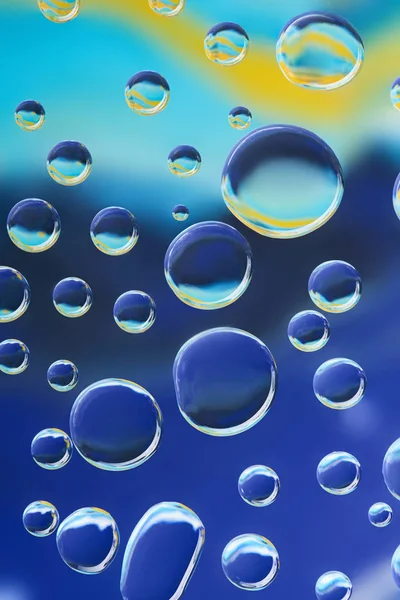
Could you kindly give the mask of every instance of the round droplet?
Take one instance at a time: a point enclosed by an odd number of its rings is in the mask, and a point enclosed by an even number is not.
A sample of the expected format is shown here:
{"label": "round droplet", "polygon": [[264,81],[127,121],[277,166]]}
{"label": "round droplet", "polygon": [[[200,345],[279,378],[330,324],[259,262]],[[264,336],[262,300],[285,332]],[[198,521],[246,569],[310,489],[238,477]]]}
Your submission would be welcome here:
{"label": "round droplet", "polygon": [[59,513],[54,505],[46,501],[35,501],[28,505],[24,510],[22,519],[25,529],[31,534],[37,537],[45,537],[53,533],[57,528],[59,521]]}
{"label": "round droplet", "polygon": [[154,12],[163,16],[170,17],[178,15],[182,11],[185,6],[185,0],[149,0],[149,6]]}
{"label": "round droplet", "polygon": [[277,497],[280,489],[280,484],[279,477],[273,469],[262,465],[252,465],[244,470],[240,476],[238,482],[238,486],[239,494],[246,503],[256,507],[263,507],[273,503]]}
{"label": "round droplet", "polygon": [[53,303],[57,311],[65,317],[74,318],[83,316],[91,307],[93,298],[92,290],[86,282],[79,278],[72,277],[68,277],[57,283],[53,291]]}
{"label": "round droplet", "polygon": [[319,12],[310,12],[298,16],[287,23],[279,37],[276,48],[277,62],[282,72],[290,82],[303,87],[327,90],[338,88],[348,83],[357,75],[363,63],[364,55],[364,48],[361,38],[349,22],[340,16]]}
{"label": "round droplet", "polygon": [[67,517],[59,526],[56,540],[59,553],[64,562],[72,569],[82,574],[98,574],[104,571],[112,562],[118,550],[120,538],[117,524],[111,515],[104,510],[92,507],[86,507],[78,510]]}
{"label": "round droplet", "polygon": [[251,281],[253,270],[251,249],[247,241],[235,228],[220,222],[208,221],[192,225],[179,234],[171,243],[166,253],[164,263],[164,273],[168,284],[179,299],[183,302],[195,308],[207,310],[221,308],[233,303],[245,292]]}
{"label": "round droplet", "polygon": [[39,102],[32,100],[27,100],[20,103],[15,110],[15,119],[20,128],[27,131],[34,131],[40,129],[44,123],[45,119],[45,111],[43,107]]}
{"label": "round droplet", "polygon": [[329,359],[319,367],[314,375],[313,384],[314,392],[319,401],[327,407],[338,410],[343,410],[353,407],[359,403],[364,396],[367,382],[365,373],[361,367],[355,362],[351,360],[343,358]]}
{"label": "round droplet", "polygon": [[81,0],[38,0],[38,6],[44,16],[52,22],[61,23],[70,21],[77,16],[80,10],[80,6]]}
{"label": "round droplet", "polygon": [[123,330],[128,333],[138,334],[146,331],[154,324],[156,316],[156,306],[152,298],[144,292],[135,290],[124,293],[115,301],[113,313],[116,324]]}
{"label": "round droplet", "polygon": [[180,221],[184,221],[188,218],[189,214],[189,210],[186,206],[182,204],[179,204],[174,207],[172,214],[175,220]]}
{"label": "round droplet", "polygon": [[198,151],[194,147],[186,145],[181,145],[171,151],[168,157],[168,167],[171,173],[180,177],[188,177],[197,173],[201,166],[201,157]]}
{"label": "round droplet", "polygon": [[385,527],[392,521],[392,516],[393,512],[391,507],[386,503],[382,502],[378,502],[373,504],[370,508],[368,512],[368,517],[371,524],[378,528]]}
{"label": "round droplet", "polygon": [[328,321],[325,316],[315,311],[308,310],[297,313],[290,321],[288,327],[288,338],[294,347],[304,352],[313,352],[319,350],[325,346],[330,337],[330,326]]}
{"label": "round droplet", "polygon": [[246,107],[238,106],[231,109],[228,116],[228,121],[232,128],[240,130],[246,129],[250,126],[252,119],[252,115],[250,111]]}
{"label": "round droplet", "polygon": [[50,428],[40,431],[33,439],[31,445],[31,453],[35,462],[41,467],[48,470],[55,470],[64,467],[70,460],[72,455],[73,449],[72,443],[70,437],[62,430],[55,428]]}
{"label": "round droplet", "polygon": [[222,554],[222,568],[225,575],[232,584],[241,589],[255,591],[264,589],[274,581],[278,573],[280,565],[280,561],[278,553],[274,545],[269,540],[262,536],[255,534],[243,534],[232,539],[225,547]]}
{"label": "round droplet", "polygon": [[50,386],[55,390],[61,392],[67,392],[73,389],[77,385],[79,376],[78,374],[78,370],[74,363],[68,360],[58,360],[50,365],[47,372],[47,379]]}
{"label": "round droplet", "polygon": [[308,289],[311,300],[322,310],[333,313],[340,313],[345,312],[351,309],[357,304],[360,299],[362,291],[362,285],[360,275],[354,267],[346,262],[338,260],[333,260],[322,263],[314,269],[310,276],[308,283]]}
{"label": "round droplet", "polygon": [[274,399],[277,383],[277,373],[275,361],[268,348],[256,337],[242,330],[231,328],[217,328],[202,332],[188,340],[181,348],[176,356],[173,368],[173,377],[179,410],[188,423],[203,433],[218,436],[228,436],[241,433],[257,424],[267,413]]}
{"label": "round droplet", "polygon": [[334,214],[341,202],[344,186],[342,170],[339,162],[333,151],[325,142],[310,131],[295,126],[281,125],[263,126],[248,134],[233,147],[223,168],[221,188],[223,197],[228,208],[235,216],[247,226],[262,235],[275,238],[293,238],[308,234],[325,224]]}
{"label": "round droplet", "polygon": [[162,111],[168,103],[170,96],[170,88],[167,81],[158,73],[151,71],[141,71],[132,76],[128,81],[125,88],[125,96],[128,106],[134,111],[142,115],[153,115]]}
{"label": "round droplet", "polygon": [[393,83],[391,89],[390,96],[392,104],[397,110],[400,110],[400,78],[397,78]]}
{"label": "round droplet", "polygon": [[317,480],[322,489],[331,494],[336,495],[345,495],[354,491],[357,487],[361,478],[361,467],[359,461],[352,455],[346,452],[336,451],[325,456],[318,465],[317,470]]}
{"label": "round droplet", "polygon": [[242,61],[245,57],[248,51],[249,42],[249,38],[245,30],[237,24],[230,22],[222,22],[212,27],[208,32],[204,41],[204,47],[206,55],[211,61],[224,66],[229,66],[234,65]]}
{"label": "round droplet", "polygon": [[113,206],[104,209],[97,213],[93,219],[91,224],[90,231],[91,238],[97,249],[104,253],[112,256],[116,256],[124,254],[130,251],[136,244],[139,238],[139,234],[136,220],[133,214],[127,209]]}
{"label": "round droplet", "polygon": [[28,347],[22,342],[16,339],[6,339],[0,343],[0,370],[4,373],[11,375],[16,375],[25,371],[29,364],[30,358],[30,353]]}
{"label": "round droplet", "polygon": [[57,144],[49,153],[47,159],[47,171],[54,181],[65,186],[73,186],[81,183],[86,180],[90,173],[92,168],[92,158],[90,153],[86,147],[81,143],[76,141],[64,141]]}
{"label": "round droplet", "polygon": [[31,297],[31,293],[29,285],[24,276],[18,270],[5,266],[0,266],[0,323],[10,322],[16,320],[25,313],[29,305]]}
{"label": "round droplet", "polygon": [[36,253],[45,251],[52,247],[59,238],[61,230],[61,223],[58,213],[53,206],[44,200],[34,198],[30,198],[18,202],[11,210],[8,216],[7,223],[7,228],[8,234],[13,243],[19,248],[27,252]]}
{"label": "round droplet", "polygon": [[385,454],[383,461],[382,471],[384,480],[387,488],[392,495],[398,500],[400,500],[400,438],[398,438],[388,449]]}
{"label": "round droplet", "polygon": [[106,379],[88,386],[76,399],[70,413],[70,429],[73,442],[77,450],[85,460],[94,466],[105,470],[116,471],[128,470],[141,465],[155,453],[161,437],[162,417],[158,404],[148,391],[135,383],[120,379]]}
{"label": "round droplet", "polygon": [[316,583],[315,590],[316,596],[318,600],[347,600],[351,597],[352,591],[352,584],[349,578],[344,574],[338,571],[330,571],[320,576]]}

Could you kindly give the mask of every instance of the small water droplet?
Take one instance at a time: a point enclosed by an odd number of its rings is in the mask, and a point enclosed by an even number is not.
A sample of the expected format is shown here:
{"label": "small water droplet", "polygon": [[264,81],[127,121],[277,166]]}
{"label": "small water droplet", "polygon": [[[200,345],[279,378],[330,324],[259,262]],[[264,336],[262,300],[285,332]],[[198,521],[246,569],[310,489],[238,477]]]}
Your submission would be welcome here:
{"label": "small water droplet", "polygon": [[27,100],[20,103],[15,110],[15,119],[20,128],[26,131],[35,131],[41,128],[45,121],[45,111],[43,107],[39,102],[32,100]]}
{"label": "small water droplet", "polygon": [[391,89],[390,96],[393,107],[397,109],[398,110],[400,110],[400,78],[397,78],[393,83]]}
{"label": "small water droplet", "polygon": [[204,47],[206,55],[211,61],[224,66],[229,66],[234,65],[242,61],[245,57],[248,51],[249,43],[249,38],[245,30],[238,24],[230,22],[222,22],[212,27],[208,32],[204,41]]}
{"label": "small water droplet", "polygon": [[92,290],[86,282],[79,278],[73,277],[68,277],[57,283],[53,291],[53,303],[57,311],[62,315],[69,318],[75,318],[83,316],[90,308],[92,304],[93,298]]}
{"label": "small water droplet", "polygon": [[54,505],[46,501],[35,501],[28,505],[24,510],[22,519],[25,529],[34,536],[39,537],[45,537],[53,533],[56,529],[59,522],[59,513]]}
{"label": "small water droplet", "polygon": [[344,573],[337,571],[329,571],[320,576],[316,583],[315,590],[316,596],[318,600],[349,600],[352,593],[352,584],[349,578]]}
{"label": "small water droplet", "polygon": [[58,360],[50,365],[47,372],[47,379],[50,386],[55,390],[61,392],[67,392],[73,389],[77,385],[79,376],[77,367],[70,360]]}
{"label": "small water droplet", "polygon": [[168,167],[171,173],[180,177],[189,177],[197,173],[201,166],[201,157],[198,151],[194,147],[186,145],[182,145],[173,149],[168,156]]}
{"label": "small water droplet", "polygon": [[370,523],[376,527],[380,528],[385,527],[392,521],[392,517],[393,513],[392,508],[386,503],[382,502],[378,502],[373,504],[370,508],[368,512],[368,516]]}
{"label": "small water droplet", "polygon": [[137,243],[139,236],[138,228],[136,220],[133,214],[128,210],[124,208],[112,206],[99,211],[92,220],[90,228],[90,233],[92,241],[98,250],[110,256],[117,256],[128,253]]}
{"label": "small water droplet", "polygon": [[75,141],[62,141],[52,148],[47,157],[47,170],[52,179],[58,183],[65,186],[73,186],[81,183],[86,180],[90,173],[92,168],[92,158],[89,151],[82,143]]}
{"label": "small water droplet", "polygon": [[362,285],[360,275],[354,267],[346,262],[338,260],[333,260],[322,263],[314,269],[310,276],[308,283],[308,289],[311,300],[322,310],[333,313],[340,313],[345,312],[351,309],[359,302],[362,291]]}
{"label": "small water droplet", "polygon": [[24,276],[18,270],[5,266],[0,266],[0,323],[4,323],[14,321],[24,314],[29,305],[31,297],[31,293],[29,285]]}
{"label": "small water droplet", "polygon": [[324,315],[315,311],[308,310],[297,313],[290,321],[288,327],[288,337],[290,341],[295,348],[304,352],[312,352],[317,351],[324,347],[330,338],[330,326],[328,321]]}
{"label": "small water droplet", "polygon": [[134,111],[142,115],[153,115],[162,111],[168,103],[170,96],[170,88],[168,83],[164,77],[157,73],[152,71],[141,71],[132,76],[128,81],[125,88],[125,96],[128,106]]}
{"label": "small water droplet", "polygon": [[33,460],[41,467],[48,470],[55,470],[64,467],[71,459],[73,451],[73,446],[70,437],[62,430],[55,428],[49,428],[41,431],[33,438],[31,445],[31,452]]}
{"label": "small water droplet", "polygon": [[228,116],[228,121],[232,128],[240,130],[246,129],[250,126],[252,119],[252,115],[250,111],[246,107],[238,106],[231,109]]}
{"label": "small water droplet", "polygon": [[53,206],[44,200],[33,198],[29,198],[18,202],[11,210],[7,219],[7,231],[10,238],[17,247],[27,252],[36,253],[46,251],[54,245],[60,236],[61,230],[61,222],[58,213]]}
{"label": "small water droplet", "polygon": [[0,343],[0,370],[4,373],[10,375],[16,375],[25,371],[29,364],[30,358],[30,353],[28,348],[22,341],[15,339],[6,339]]}
{"label": "small water droplet", "polygon": [[178,15],[182,11],[185,6],[185,0],[149,0],[149,5],[152,10],[156,13],[163,16],[170,17]]}
{"label": "small water droplet", "polygon": [[76,17],[80,10],[81,0],[38,0],[38,5],[40,10],[45,17],[51,21],[57,23],[61,23],[70,21]]}
{"label": "small water droplet", "polygon": [[184,221],[188,218],[189,214],[189,210],[186,206],[182,204],[179,204],[174,207],[172,214],[175,220],[180,221]]}
{"label": "small water droplet", "polygon": [[383,461],[382,471],[384,480],[387,488],[392,495],[398,500],[400,500],[400,438],[398,438],[388,449],[385,454]]}
{"label": "small water droplet", "polygon": [[144,292],[136,290],[132,290],[124,293],[115,301],[113,313],[115,322],[122,330],[128,333],[138,334],[146,331],[154,324],[156,316],[156,306],[152,298]]}
{"label": "small water droplet", "polygon": [[326,406],[333,409],[340,410],[351,408],[358,404],[364,396],[366,389],[367,380],[363,369],[355,362],[351,360],[343,358],[329,359],[319,367],[314,375],[313,384],[314,392],[319,401]]}
{"label": "small water droplet", "polygon": [[245,469],[240,476],[238,482],[238,486],[239,494],[246,503],[256,507],[262,507],[267,506],[273,503],[277,497],[280,489],[280,484],[279,477],[273,469],[262,465],[252,465]]}
{"label": "small water droplet", "polygon": [[244,534],[236,537],[228,542],[223,551],[222,556],[222,568],[225,575],[232,584],[241,589],[254,591],[266,589],[275,579],[278,573],[280,565],[280,561],[278,553],[274,545],[267,539],[261,535],[253,534]]}
{"label": "small water droplet", "polygon": [[317,480],[322,489],[331,494],[336,495],[345,495],[354,491],[357,487],[361,478],[361,466],[358,460],[352,455],[346,452],[336,451],[325,456],[318,465],[317,470]]}

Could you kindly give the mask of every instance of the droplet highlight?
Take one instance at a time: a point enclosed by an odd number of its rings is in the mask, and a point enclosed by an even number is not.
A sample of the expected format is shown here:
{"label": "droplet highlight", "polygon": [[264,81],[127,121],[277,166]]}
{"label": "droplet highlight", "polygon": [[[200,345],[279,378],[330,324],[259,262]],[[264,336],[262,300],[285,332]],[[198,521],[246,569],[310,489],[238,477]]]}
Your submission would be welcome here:
{"label": "droplet highlight", "polygon": [[320,576],[316,583],[315,590],[316,596],[318,600],[349,600],[352,593],[352,584],[350,579],[344,574],[338,571],[329,571]]}
{"label": "droplet highlight", "polygon": [[252,119],[252,115],[249,109],[242,106],[238,106],[231,109],[228,116],[228,121],[232,128],[240,130],[244,130],[250,126]]}
{"label": "droplet highlight", "polygon": [[152,71],[141,71],[132,76],[128,81],[125,88],[125,98],[128,105],[132,110],[141,115],[153,115],[162,111],[166,106],[170,98],[170,88],[168,83],[164,77],[157,73]]}
{"label": "droplet highlight", "polygon": [[61,231],[61,222],[58,213],[54,207],[44,200],[33,198],[29,198],[18,202],[11,210],[7,219],[7,232],[12,242],[19,248],[27,252],[34,253],[42,252],[47,250],[53,246],[59,238]]}
{"label": "droplet highlight", "polygon": [[314,392],[319,401],[330,409],[342,410],[354,407],[361,401],[365,394],[367,382],[366,376],[359,364],[354,361],[343,358],[335,358],[327,361],[318,368],[314,376],[313,383]]}
{"label": "droplet highlight", "polygon": [[53,291],[53,303],[57,311],[62,315],[69,318],[75,318],[83,316],[90,308],[92,304],[93,298],[92,290],[86,282],[79,278],[73,277],[68,277],[57,283]]}
{"label": "droplet highlight", "polygon": [[0,266],[0,323],[4,323],[14,321],[23,315],[27,309],[29,305],[31,297],[31,292],[29,284],[23,275],[14,268],[5,266]]}
{"label": "droplet highlight", "polygon": [[322,349],[326,344],[330,337],[330,326],[328,321],[324,315],[315,311],[307,311],[300,312],[293,316],[288,325],[288,337],[293,346],[297,349],[304,352],[313,352]]}
{"label": "droplet highlight", "polygon": [[73,451],[72,443],[70,437],[62,430],[55,428],[49,428],[41,431],[33,438],[31,445],[31,452],[33,460],[41,467],[48,470],[54,470],[62,468],[70,461]]}
{"label": "droplet highlight", "polygon": [[125,254],[131,250],[137,243],[139,236],[138,226],[134,215],[128,210],[124,208],[112,206],[104,209],[98,212],[93,219],[90,228],[90,233],[92,241],[96,248],[107,255],[113,256],[117,256]]}
{"label": "droplet highlight", "polygon": [[174,206],[172,213],[173,218],[177,221],[186,221],[189,215],[189,210],[185,205],[181,204]]}
{"label": "droplet highlight", "polygon": [[175,16],[182,12],[185,6],[185,0],[149,0],[149,5],[152,10],[156,13],[163,16],[170,17]]}
{"label": "droplet highlight", "polygon": [[15,110],[15,120],[21,129],[28,131],[35,131],[41,128],[45,121],[45,111],[43,107],[39,102],[32,100],[27,100],[20,103]]}
{"label": "droplet highlight", "polygon": [[354,491],[357,487],[361,478],[361,466],[358,460],[352,455],[346,452],[336,451],[325,456],[318,465],[317,470],[317,480],[322,489],[331,494],[336,495],[345,495]]}
{"label": "droplet highlight", "polygon": [[238,481],[238,487],[239,493],[242,499],[251,506],[260,507],[264,507],[273,503],[277,498],[280,488],[280,481],[278,476],[274,470],[263,465],[252,465],[245,469],[241,474]]}
{"label": "droplet highlight", "polygon": [[182,178],[192,176],[198,172],[201,166],[201,157],[198,151],[194,147],[187,145],[182,145],[173,149],[168,156],[168,167],[171,173]]}
{"label": "droplet highlight", "polygon": [[25,528],[30,534],[36,537],[46,537],[52,534],[58,526],[59,520],[59,513],[54,505],[46,501],[35,501],[28,505],[23,512],[22,520]]}
{"label": "droplet highlight", "polygon": [[260,535],[254,534],[244,534],[236,537],[227,543],[223,551],[222,556],[222,568],[225,575],[232,584],[241,589],[254,591],[266,589],[275,579],[278,573],[280,565],[280,561],[278,553],[274,545],[266,538]]}
{"label": "droplet highlight", "polygon": [[30,353],[28,348],[22,341],[15,339],[5,339],[0,344],[0,370],[4,373],[10,375],[17,375],[25,371],[29,364],[30,360]]}
{"label": "droplet highlight", "polygon": [[59,392],[67,392],[73,389],[77,385],[79,377],[78,370],[74,363],[68,360],[57,360],[49,366],[47,373],[47,380],[50,386],[55,390]]}
{"label": "droplet highlight", "polygon": [[231,66],[239,63],[244,59],[247,54],[249,45],[249,38],[245,30],[238,24],[230,22],[222,22],[212,27],[208,32],[204,41],[204,47],[206,55],[212,62],[225,66]]}
{"label": "droplet highlight", "polygon": [[368,512],[368,516],[370,523],[376,527],[380,528],[385,527],[390,524],[392,520],[393,512],[391,507],[386,503],[382,502],[378,502],[373,504],[370,508]]}
{"label": "droplet highlight", "polygon": [[92,158],[90,153],[86,147],[82,143],[75,141],[62,141],[52,148],[47,157],[47,170],[52,179],[58,183],[65,186],[72,186],[77,185],[86,180],[90,173],[92,168]]}
{"label": "droplet highlight", "polygon": [[310,276],[308,283],[308,290],[311,299],[317,307],[326,312],[335,313],[340,313],[345,312],[354,308],[361,298],[362,288],[361,278],[357,270],[347,262],[338,260],[333,260],[322,263],[314,269]]}
{"label": "droplet highlight", "polygon": [[385,484],[389,492],[398,500],[400,500],[400,438],[399,438],[393,442],[386,452],[383,461],[382,472]]}

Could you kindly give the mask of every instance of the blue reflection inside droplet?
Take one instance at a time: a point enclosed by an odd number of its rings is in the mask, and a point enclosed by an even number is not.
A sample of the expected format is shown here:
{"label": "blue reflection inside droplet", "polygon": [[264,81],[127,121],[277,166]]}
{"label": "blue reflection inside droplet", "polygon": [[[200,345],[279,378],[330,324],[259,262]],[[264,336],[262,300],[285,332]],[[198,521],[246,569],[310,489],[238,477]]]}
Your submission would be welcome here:
{"label": "blue reflection inside droplet", "polygon": [[325,316],[315,311],[302,311],[294,316],[290,321],[288,327],[288,337],[292,344],[299,350],[307,352],[316,351],[325,346],[329,339],[330,335],[330,327],[328,321]]}
{"label": "blue reflection inside droplet", "polygon": [[393,442],[386,452],[383,461],[382,471],[385,483],[389,491],[396,499],[400,500],[400,437],[394,442]]}
{"label": "blue reflection inside droplet", "polygon": [[84,181],[88,176],[91,170],[92,164],[92,158],[87,148],[79,142],[75,141],[63,141],[52,148],[47,157],[47,166],[50,176],[58,183],[65,185],[75,185]]}
{"label": "blue reflection inside droplet", "polygon": [[73,448],[70,438],[66,433],[59,429],[54,428],[51,428],[40,431],[33,439],[31,445],[31,453],[34,460],[39,466],[49,470],[58,469],[64,466],[68,463],[72,456]]}
{"label": "blue reflection inside droplet", "polygon": [[328,492],[337,495],[342,495],[350,493],[354,491],[358,485],[361,475],[361,471],[360,464],[354,456],[346,452],[332,452],[323,458],[320,462],[317,468],[317,478],[318,482],[323,489]]}
{"label": "blue reflection inside droplet", "polygon": [[159,73],[152,71],[141,71],[132,76],[126,84],[125,93],[126,102],[131,109],[142,115],[152,115],[157,113],[164,109],[169,100],[170,94],[170,89],[167,81]]}
{"label": "blue reflection inside droplet", "polygon": [[266,588],[275,579],[279,569],[279,558],[277,550],[271,542],[262,536],[255,534],[245,534],[232,539],[225,547],[222,554],[222,567],[226,576],[233,584],[242,589],[251,590],[260,590]]}
{"label": "blue reflection inside droplet", "polygon": [[349,578],[344,574],[338,571],[330,571],[320,576],[316,583],[315,590],[318,600],[347,600],[350,598],[352,591],[352,584]]}
{"label": "blue reflection inside droplet", "polygon": [[0,269],[0,322],[7,322],[12,321],[18,318],[25,312],[29,305],[31,296],[30,288],[28,283],[21,273],[11,267],[1,266]]}
{"label": "blue reflection inside droplet", "polygon": [[325,262],[314,269],[310,276],[308,284],[308,288],[311,299],[320,309],[330,312],[344,312],[354,307],[358,302],[361,296],[362,288],[361,279],[359,274],[353,266],[343,261],[334,260]]}
{"label": "blue reflection inside droplet", "polygon": [[104,209],[97,213],[92,221],[90,229],[91,238],[96,247],[101,251],[110,255],[118,255],[126,253],[134,247],[138,239],[138,232],[136,220],[131,212],[124,208],[112,206]]}
{"label": "blue reflection inside droplet", "polygon": [[148,330],[154,323],[156,315],[156,305],[150,296],[143,292],[137,290],[134,290],[123,293],[115,302],[113,312],[115,321],[121,329],[129,333],[142,333]]}
{"label": "blue reflection inside droplet", "polygon": [[22,373],[29,365],[30,357],[30,353],[28,348],[24,343],[19,340],[13,339],[8,339],[0,342],[0,370],[7,374],[14,375]]}
{"label": "blue reflection inside droplet", "polygon": [[369,520],[374,526],[379,527],[384,527],[388,525],[391,521],[393,512],[391,507],[387,504],[383,502],[377,502],[371,506],[368,512],[368,516]]}
{"label": "blue reflection inside droplet", "polygon": [[280,484],[278,476],[273,469],[262,465],[252,465],[243,471],[238,480],[238,489],[241,496],[244,501],[253,506],[260,507],[266,506],[274,502],[279,492]]}
{"label": "blue reflection inside droplet", "polygon": [[28,532],[37,537],[44,537],[53,533],[58,525],[59,515],[55,506],[45,501],[36,501],[27,506],[24,511],[22,519],[25,528]]}
{"label": "blue reflection inside droplet", "polygon": [[86,313],[89,309],[92,303],[92,292],[88,284],[79,278],[70,277],[60,281],[55,287],[53,291],[53,303],[55,307],[63,316],[72,317],[79,317]]}
{"label": "blue reflection inside droplet", "polygon": [[339,358],[329,360],[322,364],[317,370],[314,376],[313,383],[314,392],[319,400],[325,405],[334,409],[348,409],[358,404],[365,394],[367,381],[364,371],[356,362],[343,358]]}
{"label": "blue reflection inside droplet", "polygon": [[59,360],[50,365],[47,372],[47,378],[51,387],[58,391],[69,391],[78,383],[78,369],[73,363],[67,360]]}
{"label": "blue reflection inside droplet", "polygon": [[10,237],[14,244],[23,250],[30,252],[40,252],[49,249],[57,240],[60,234],[61,223],[57,211],[48,203],[40,199],[30,198],[18,202],[11,210],[7,219],[7,230]]}

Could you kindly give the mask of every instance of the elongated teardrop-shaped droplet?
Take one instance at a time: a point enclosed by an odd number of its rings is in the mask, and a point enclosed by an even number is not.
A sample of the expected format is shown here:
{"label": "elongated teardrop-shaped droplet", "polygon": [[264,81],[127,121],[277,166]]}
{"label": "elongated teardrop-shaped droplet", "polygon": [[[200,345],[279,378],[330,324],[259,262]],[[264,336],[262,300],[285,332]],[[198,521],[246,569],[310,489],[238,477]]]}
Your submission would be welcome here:
{"label": "elongated teardrop-shaped droplet", "polygon": [[237,587],[244,590],[255,591],[262,590],[269,586],[275,579],[278,573],[280,565],[280,560],[276,547],[266,538],[257,534],[244,534],[236,537],[228,542],[223,551],[222,556],[222,567],[225,575],[230,582]]}
{"label": "elongated teardrop-shaped droplet", "polygon": [[33,100],[27,100],[20,103],[15,110],[15,119],[20,128],[26,131],[35,131],[43,126],[45,119],[45,111],[43,107],[40,103]]}
{"label": "elongated teardrop-shaped droplet", "polygon": [[[205,532],[203,524],[197,515],[189,508],[179,503],[173,502],[162,502],[151,507],[140,520],[132,532],[125,551],[122,568],[120,588],[123,600],[177,600],[182,596],[197,565],[202,551],[205,539]],[[154,577],[149,577],[148,573],[154,573]]]}
{"label": "elongated teardrop-shaped droplet", "polygon": [[14,321],[24,314],[30,304],[31,294],[30,286],[24,276],[18,270],[5,266],[0,266],[0,323],[4,323]]}
{"label": "elongated teardrop-shaped droplet", "polygon": [[59,513],[54,505],[46,501],[35,501],[28,505],[24,510],[22,519],[25,529],[32,535],[38,537],[45,537],[53,533],[57,528],[59,521]]}
{"label": "elongated teardrop-shaped droplet", "polygon": [[4,373],[10,375],[16,375],[22,373],[28,367],[30,360],[30,353],[28,348],[22,341],[15,339],[6,339],[0,343],[0,370]]}
{"label": "elongated teardrop-shaped droplet", "polygon": [[7,231],[10,238],[17,247],[27,252],[34,253],[42,252],[47,250],[53,246],[59,238],[61,231],[61,222],[58,213],[54,207],[46,201],[35,198],[29,198],[18,202],[11,210],[7,219]]}

